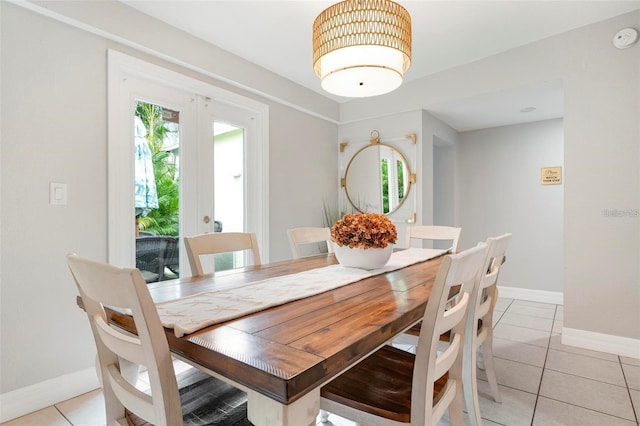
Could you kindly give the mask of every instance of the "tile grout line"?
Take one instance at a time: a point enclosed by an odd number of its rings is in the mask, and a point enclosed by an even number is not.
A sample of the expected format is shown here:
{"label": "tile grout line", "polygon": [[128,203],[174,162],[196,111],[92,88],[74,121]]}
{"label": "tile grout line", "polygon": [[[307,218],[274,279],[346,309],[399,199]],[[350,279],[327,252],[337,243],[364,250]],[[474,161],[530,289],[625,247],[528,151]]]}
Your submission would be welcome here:
{"label": "tile grout line", "polygon": [[623,365],[622,361],[620,356],[617,356],[622,373],[625,383],[627,390],[627,394],[628,394],[631,405],[632,410],[634,414],[635,420],[637,424],[640,424],[640,419],[637,412],[636,411],[634,402],[632,397],[631,396],[631,389],[629,386]]}
{"label": "tile grout line", "polygon": [[[553,327],[549,332],[549,339],[547,344],[545,356],[543,364],[542,369],[540,380],[536,394],[535,402],[534,403],[532,416],[530,425],[533,426],[534,421],[536,416],[536,411],[538,407],[538,403],[540,396],[540,392],[542,384],[542,381],[544,377],[546,364],[549,353],[552,333]],[[552,321],[552,325],[557,313],[557,305],[556,305]]]}
{"label": "tile grout line", "polygon": [[64,414],[57,406],[58,405],[54,404],[53,407],[67,422],[70,426],[74,426],[73,424]]}
{"label": "tile grout line", "polygon": [[580,409],[585,410],[602,415],[615,418],[629,422],[633,422],[635,421],[617,415],[608,413],[591,408],[582,406],[575,403],[568,402],[554,398],[544,396],[544,398],[553,401],[579,408]]}

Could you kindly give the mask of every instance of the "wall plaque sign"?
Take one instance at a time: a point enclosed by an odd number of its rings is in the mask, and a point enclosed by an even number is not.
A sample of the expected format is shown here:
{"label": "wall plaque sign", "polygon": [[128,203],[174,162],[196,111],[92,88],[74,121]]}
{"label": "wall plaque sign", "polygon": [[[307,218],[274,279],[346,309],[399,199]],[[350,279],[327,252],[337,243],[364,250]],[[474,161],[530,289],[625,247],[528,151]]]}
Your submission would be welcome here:
{"label": "wall plaque sign", "polygon": [[545,167],[541,169],[541,185],[557,185],[562,184],[562,167]]}

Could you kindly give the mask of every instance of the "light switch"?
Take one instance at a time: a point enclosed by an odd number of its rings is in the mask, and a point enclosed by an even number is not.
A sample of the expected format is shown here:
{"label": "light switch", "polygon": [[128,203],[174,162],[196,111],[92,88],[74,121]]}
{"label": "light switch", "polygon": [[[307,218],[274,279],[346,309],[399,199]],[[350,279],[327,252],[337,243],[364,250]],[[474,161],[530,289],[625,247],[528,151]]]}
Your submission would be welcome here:
{"label": "light switch", "polygon": [[64,183],[60,183],[50,182],[50,205],[67,205],[67,185]]}

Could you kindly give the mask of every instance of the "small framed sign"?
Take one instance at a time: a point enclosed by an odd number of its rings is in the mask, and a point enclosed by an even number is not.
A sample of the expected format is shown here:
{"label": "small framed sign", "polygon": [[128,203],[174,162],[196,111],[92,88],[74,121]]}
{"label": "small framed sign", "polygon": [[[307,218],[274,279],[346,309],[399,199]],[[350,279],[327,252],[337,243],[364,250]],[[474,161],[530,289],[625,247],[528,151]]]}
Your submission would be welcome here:
{"label": "small framed sign", "polygon": [[562,184],[562,167],[545,167],[541,169],[541,185],[557,185]]}

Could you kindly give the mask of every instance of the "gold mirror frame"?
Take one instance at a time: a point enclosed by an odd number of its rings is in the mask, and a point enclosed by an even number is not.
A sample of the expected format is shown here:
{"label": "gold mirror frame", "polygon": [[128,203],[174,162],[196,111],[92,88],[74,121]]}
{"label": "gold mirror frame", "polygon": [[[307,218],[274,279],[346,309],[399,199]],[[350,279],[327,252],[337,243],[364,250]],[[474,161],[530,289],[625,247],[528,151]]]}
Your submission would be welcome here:
{"label": "gold mirror frame", "polygon": [[[366,202],[364,207],[360,201],[353,198],[358,194],[350,194],[349,189],[349,173],[354,171],[354,161],[366,150],[370,148],[378,148],[382,147],[390,149],[402,162],[404,166],[403,170],[407,177],[403,180],[405,183],[404,194],[395,207],[386,213],[383,212],[384,208],[381,204],[380,211],[375,211],[375,213],[381,213],[389,215],[397,211],[403,204],[409,195],[412,183],[415,183],[415,175],[412,174],[407,160],[401,152],[396,148],[390,145],[379,143],[377,138],[373,138],[371,144],[363,147],[356,152],[350,160],[346,168],[343,186],[345,190],[346,196],[350,204],[359,212],[374,212],[366,209]],[[380,166],[380,157],[378,154],[378,160],[371,167]]]}

